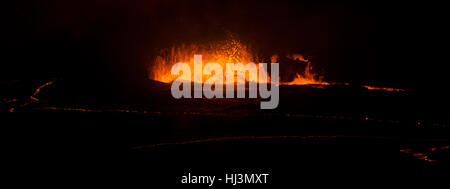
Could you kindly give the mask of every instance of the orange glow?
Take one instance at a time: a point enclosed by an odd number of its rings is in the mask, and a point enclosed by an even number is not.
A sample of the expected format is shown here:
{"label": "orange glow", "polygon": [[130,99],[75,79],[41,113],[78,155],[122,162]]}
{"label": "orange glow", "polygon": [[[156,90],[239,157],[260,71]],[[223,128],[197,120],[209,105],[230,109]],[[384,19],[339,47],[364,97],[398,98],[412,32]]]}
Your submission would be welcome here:
{"label": "orange glow", "polygon": [[295,54],[290,54],[286,55],[286,57],[293,60],[297,60],[305,62],[309,62],[309,60],[305,58],[304,57],[302,54],[294,53]]}
{"label": "orange glow", "polygon": [[[254,54],[249,47],[241,43],[239,40],[233,38],[228,40],[205,44],[201,44],[183,45],[169,49],[161,50],[159,54],[154,61],[153,66],[149,67],[149,77],[154,80],[166,83],[170,83],[179,77],[179,75],[171,75],[171,69],[174,64],[181,62],[186,63],[190,66],[191,70],[194,70],[194,54],[202,55],[202,68],[204,68],[207,63],[218,63],[222,68],[225,73],[226,63],[241,63],[245,66],[237,68],[237,71],[244,71],[246,63],[254,62],[258,68],[259,59]],[[203,83],[211,77],[211,75],[203,75],[202,80]],[[193,73],[191,78],[179,78],[194,81]],[[236,83],[244,82],[236,79],[236,74],[234,75]],[[244,81],[249,82],[248,75]],[[267,73],[268,79],[267,83],[270,81],[270,77]],[[255,81],[249,80],[253,82],[258,82],[260,81]],[[225,77],[224,72],[223,75]]]}
{"label": "orange glow", "polygon": [[[312,84],[319,85],[329,85],[329,83],[322,81],[321,77],[318,77],[313,71],[313,69],[311,65],[310,66],[311,62],[308,62],[304,71],[304,74],[302,75],[298,73],[297,72],[296,76],[293,81],[289,82],[283,82],[280,84],[287,85],[308,85]],[[302,56],[301,58],[304,60]]]}
{"label": "orange glow", "polygon": [[368,89],[369,90],[380,90],[393,92],[397,92],[408,91],[405,89],[392,88],[382,87],[378,87],[366,85],[363,85],[363,87]]}
{"label": "orange glow", "polygon": [[[255,63],[259,68],[258,63],[263,62],[261,58],[260,59],[253,50],[231,35],[230,39],[222,41],[206,43],[207,44],[197,44],[185,45],[185,44],[167,49],[160,50],[159,54],[154,60],[153,64],[148,68],[149,78],[158,81],[165,83],[170,83],[179,77],[179,75],[171,75],[171,69],[174,64],[181,62],[186,63],[190,66],[191,70],[194,70],[194,54],[202,55],[202,67],[204,68],[205,64],[214,62],[222,66],[225,73],[226,63],[241,63],[245,65],[251,62]],[[305,58],[300,54],[290,54],[285,56],[293,60],[297,60],[307,62],[307,65],[303,73],[304,74],[297,73],[296,78],[290,82],[280,82],[281,85],[306,85],[311,84],[328,85],[328,83],[322,81],[312,70],[311,62]],[[279,55],[272,55],[271,60],[272,63],[276,63],[279,59]],[[209,75],[203,75],[202,82],[205,83],[211,76]],[[194,81],[193,74],[191,74],[191,78],[179,78],[187,80]],[[270,74],[268,74],[266,69],[266,74],[269,80],[264,82],[270,83]],[[245,81],[239,80],[235,77],[235,81],[239,84]],[[245,82],[250,82],[248,76],[246,76]],[[257,81],[250,80],[252,82],[260,83],[264,81]],[[243,71],[242,67],[237,71]],[[284,62],[280,62],[281,66]],[[223,80],[226,85],[225,78],[224,80]],[[223,73],[224,78],[226,75]],[[279,74],[283,77],[282,73]]]}

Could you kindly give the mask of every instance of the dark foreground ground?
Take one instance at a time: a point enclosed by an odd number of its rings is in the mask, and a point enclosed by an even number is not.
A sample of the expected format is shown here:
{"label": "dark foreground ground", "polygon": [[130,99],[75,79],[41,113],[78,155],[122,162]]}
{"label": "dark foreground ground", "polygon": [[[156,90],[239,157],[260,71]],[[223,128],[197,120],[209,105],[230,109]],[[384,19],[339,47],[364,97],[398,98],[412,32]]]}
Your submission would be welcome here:
{"label": "dark foreground ground", "polygon": [[[281,86],[279,107],[275,110],[259,110],[260,99],[205,99],[175,100],[170,96],[169,85],[150,81],[139,87],[131,85],[116,86],[103,83],[76,81],[56,81],[35,93],[35,88],[29,89],[30,84],[3,85],[11,94],[5,95],[2,107],[5,113],[2,124],[2,155],[5,159],[3,166],[9,173],[6,180],[16,183],[23,180],[52,188],[75,185],[96,187],[113,186],[152,188],[184,187],[209,188],[206,184],[180,185],[182,175],[214,175],[218,177],[234,173],[270,173],[268,184],[243,184],[236,186],[223,183],[214,184],[215,188],[228,188],[232,187],[277,188],[281,185],[288,186],[300,186],[306,184],[321,186],[372,184],[388,184],[392,181],[411,184],[428,178],[421,175],[429,175],[437,169],[447,169],[449,164],[449,129],[447,113],[434,108],[436,99],[424,100],[424,96],[414,91],[399,92],[373,91],[350,85],[337,85],[318,88],[311,86]],[[11,91],[22,91],[15,94]]]}

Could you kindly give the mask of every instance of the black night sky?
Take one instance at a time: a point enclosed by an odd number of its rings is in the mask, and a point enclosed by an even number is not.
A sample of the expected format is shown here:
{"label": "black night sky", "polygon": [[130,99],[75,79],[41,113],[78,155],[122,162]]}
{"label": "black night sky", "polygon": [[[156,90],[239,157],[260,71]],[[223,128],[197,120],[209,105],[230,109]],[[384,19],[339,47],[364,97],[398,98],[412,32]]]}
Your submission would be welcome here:
{"label": "black night sky", "polygon": [[218,1],[110,1],[104,0],[82,1],[69,0],[63,1],[17,1],[6,3],[1,14],[2,28],[0,32],[1,46],[1,79],[5,81],[12,80],[39,80],[53,78],[81,80],[99,80],[116,83],[142,85],[142,81],[147,79],[147,67],[153,62],[156,50],[184,43],[199,43],[224,39],[228,32],[234,33],[243,41],[258,51],[268,55],[287,52],[300,53],[310,58],[315,69],[323,76],[325,81],[351,83],[356,85],[367,84],[378,86],[413,89],[433,99],[437,96],[446,98],[445,86],[447,82],[445,64],[445,50],[436,44],[444,44],[442,24],[442,10],[433,5],[346,1],[341,2],[319,1],[222,0]]}
{"label": "black night sky", "polygon": [[146,71],[145,66],[151,62],[155,49],[167,47],[173,44],[201,41],[209,41],[223,38],[226,32],[232,32],[262,52],[272,53],[281,52],[296,52],[312,57],[313,64],[325,77],[327,81],[343,81],[372,83],[397,87],[414,87],[412,68],[392,60],[386,48],[394,46],[381,42],[386,40],[385,30],[388,25],[384,23],[388,9],[384,5],[372,3],[312,1],[199,1],[108,1],[104,0],[84,1],[38,1],[16,2],[3,12],[2,20],[2,79],[9,79],[64,77],[88,77],[135,81],[145,78]]}

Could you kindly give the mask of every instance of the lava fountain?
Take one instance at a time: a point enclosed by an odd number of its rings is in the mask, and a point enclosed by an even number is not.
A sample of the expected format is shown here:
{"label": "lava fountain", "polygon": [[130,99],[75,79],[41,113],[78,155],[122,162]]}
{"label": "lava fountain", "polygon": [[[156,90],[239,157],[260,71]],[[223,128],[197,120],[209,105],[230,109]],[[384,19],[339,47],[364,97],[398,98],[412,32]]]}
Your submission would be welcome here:
{"label": "lava fountain", "polygon": [[[165,49],[161,49],[155,59],[152,65],[148,67],[149,80],[150,79],[166,83],[170,83],[180,76],[171,74],[171,69],[173,65],[180,62],[187,63],[193,71],[194,66],[194,54],[199,54],[203,56],[202,68],[207,63],[213,62],[217,63],[223,67],[226,67],[226,63],[243,63],[244,65],[248,63],[255,63],[257,67],[264,59],[248,46],[244,44],[238,39],[234,38],[231,38],[226,40],[201,44],[192,44],[188,45],[184,44]],[[301,72],[297,72],[295,79],[289,82],[280,82],[280,84],[291,85],[326,84],[328,83],[322,81],[313,71],[310,60],[309,61],[299,54],[293,54],[285,56],[294,60],[299,60],[307,63],[305,70]],[[270,59],[272,63],[276,63],[278,55],[273,55]],[[263,82],[270,83],[270,73],[269,75],[265,69],[268,77],[268,81],[250,81],[253,82],[261,83]],[[245,81],[237,79],[236,78],[237,84],[243,84],[239,82],[249,82],[249,78],[246,76]],[[207,76],[202,78],[203,84],[209,77]],[[193,77],[189,78],[183,78],[191,81],[195,81]],[[281,72],[279,77],[283,78],[283,74]],[[283,61],[279,64],[283,67]],[[238,72],[243,70],[237,70]]]}

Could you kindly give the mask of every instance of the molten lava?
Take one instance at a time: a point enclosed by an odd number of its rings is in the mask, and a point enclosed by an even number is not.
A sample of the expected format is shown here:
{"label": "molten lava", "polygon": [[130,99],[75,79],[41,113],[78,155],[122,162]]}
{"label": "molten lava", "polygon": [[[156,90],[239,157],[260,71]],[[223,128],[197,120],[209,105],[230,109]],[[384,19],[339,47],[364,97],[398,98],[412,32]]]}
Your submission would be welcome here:
{"label": "molten lava", "polygon": [[[227,40],[216,42],[212,42],[205,44],[200,44],[182,45],[168,49],[161,50],[151,66],[149,68],[149,77],[154,80],[166,83],[170,83],[180,76],[171,74],[171,69],[174,64],[180,62],[187,63],[193,71],[194,65],[194,54],[199,54],[203,56],[202,68],[207,63],[213,62],[219,64],[224,68],[226,67],[226,63],[241,63],[246,64],[252,62],[257,64],[263,62],[263,59],[253,50],[236,38],[231,38]],[[309,61],[300,54],[292,54],[286,56],[287,58],[307,62],[307,65],[303,73],[297,72],[296,78],[292,81],[288,82],[280,82],[280,84],[292,85],[327,84],[317,77],[313,71]],[[254,82],[261,83],[263,82],[270,83],[270,74],[267,74],[268,78],[268,81],[251,81]],[[278,55],[273,55],[271,59],[272,63],[278,60]],[[211,76],[204,76],[202,79],[203,83]],[[193,77],[189,78],[183,78],[187,80],[194,81]],[[245,77],[245,82],[249,82],[249,78]],[[236,79],[238,84],[244,81]],[[283,78],[283,74],[281,72],[279,77]],[[279,63],[283,66],[283,61]]]}
{"label": "molten lava", "polygon": [[[224,68],[226,67],[226,63],[242,63],[245,65],[251,62],[256,63],[258,68],[258,63],[264,62],[262,56],[258,56],[257,53],[237,39],[231,36],[230,39],[222,41],[203,44],[180,45],[169,49],[162,49],[149,68],[148,71],[150,79],[166,83],[170,83],[179,77],[179,75],[171,75],[171,69],[174,64],[181,62],[186,63],[190,66],[191,70],[194,70],[194,54],[199,54],[203,56],[202,67],[211,62],[218,63]],[[283,80],[283,78],[292,78],[292,75],[288,76],[280,72],[280,85],[313,85],[318,88],[322,88],[327,85],[339,84],[337,83],[331,83],[323,81],[321,77],[317,75],[314,71],[310,61],[302,55],[297,53],[284,55],[286,58],[292,60],[291,62],[284,62],[281,60],[279,55],[272,55],[270,58],[271,63],[278,63],[282,66],[286,66],[286,64],[294,64],[299,62],[306,63],[304,70],[297,70],[294,79],[290,81]],[[381,87],[377,87],[366,85],[361,86],[370,90],[378,90],[392,92],[400,92],[407,91],[406,89],[402,89]],[[247,75],[244,82],[242,79],[237,79],[235,74],[235,81],[240,84],[250,81]],[[203,84],[212,76],[204,75],[202,79]],[[270,74],[268,74],[266,69],[266,74],[269,80],[264,82],[270,83]],[[181,78],[187,80],[194,81],[193,75],[191,78]],[[251,81],[254,82],[261,83],[265,81]],[[347,83],[340,83],[346,85],[350,85]],[[226,76],[224,72],[223,76]],[[225,80],[223,84],[226,84]]]}
{"label": "molten lava", "polygon": [[308,85],[312,84],[319,85],[329,85],[329,83],[322,81],[322,78],[317,76],[313,71],[313,69],[311,65],[310,66],[311,62],[308,61],[304,72],[303,75],[299,73],[296,74],[296,76],[293,81],[289,82],[283,82],[280,84],[287,85]]}
{"label": "molten lava", "polygon": [[[207,63],[213,62],[218,64],[225,68],[227,63],[243,63],[244,65],[251,62],[258,64],[261,60],[255,55],[256,53],[252,52],[248,46],[244,45],[237,39],[231,39],[229,40],[205,44],[199,44],[183,45],[169,49],[162,49],[152,65],[149,69],[150,78],[154,80],[166,83],[170,83],[180,76],[171,74],[171,69],[174,64],[181,62],[186,63],[190,66],[191,70],[194,70],[194,54],[202,55],[203,59],[202,64],[202,68]],[[209,78],[207,75],[202,78],[203,83]],[[193,78],[182,78],[192,81],[195,79]],[[248,78],[245,79],[248,83]]]}

